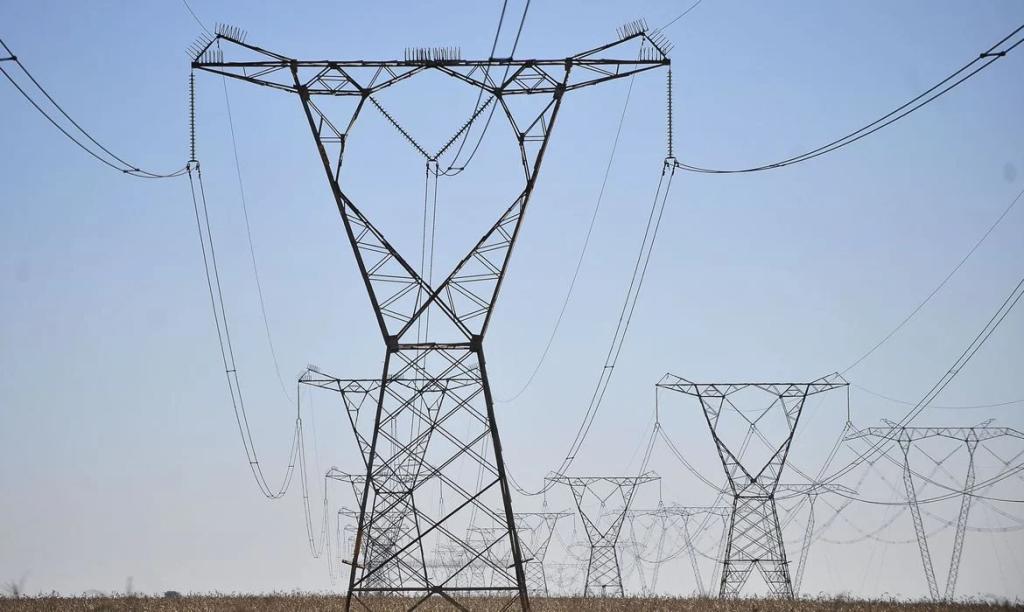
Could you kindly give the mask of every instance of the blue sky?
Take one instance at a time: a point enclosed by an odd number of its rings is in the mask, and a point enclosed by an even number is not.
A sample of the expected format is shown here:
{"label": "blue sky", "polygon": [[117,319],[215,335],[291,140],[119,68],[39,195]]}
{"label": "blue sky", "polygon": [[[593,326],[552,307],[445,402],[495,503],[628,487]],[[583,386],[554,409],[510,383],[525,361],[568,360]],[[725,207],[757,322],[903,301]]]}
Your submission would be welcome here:
{"label": "blue sky", "polygon": [[[24,579],[29,591],[119,590],[130,575],[140,591],[331,589],[326,566],[308,556],[299,495],[266,503],[250,480],[223,381],[186,179],[147,181],[120,176],[75,149],[5,83],[0,88],[0,141],[6,153],[0,172],[0,543],[0,581]],[[1020,50],[922,111],[850,147],[792,168],[739,176],[677,175],[642,295],[612,383],[577,470],[619,474],[652,420],[655,382],[667,371],[695,380],[808,380],[847,367],[893,328],[954,266],[1024,186],[1024,82]],[[844,134],[917,94],[1022,23],[1024,7],[1016,2],[754,3],[708,0],[672,26],[676,156],[691,164],[715,167],[746,166],[788,157]],[[197,77],[199,149],[254,436],[271,475],[285,465],[294,411],[290,381],[310,361],[342,376],[376,376],[384,350],[296,100],[280,93],[228,83],[252,230],[270,325],[287,393],[279,388],[256,299],[221,81],[202,73]],[[200,31],[179,1],[156,3],[7,2],[0,5],[0,35],[70,113],[115,152],[146,168],[174,169],[187,159],[187,47]],[[665,76],[651,73],[636,80],[604,200],[575,293],[546,362],[527,392],[497,408],[508,464],[521,482],[536,484],[563,456],[595,383],[614,327],[665,153]],[[554,323],[583,241],[626,95],[625,81],[578,93],[563,108],[488,339],[488,368],[497,398],[514,396],[532,372]],[[201,19],[245,27],[252,42],[295,57],[394,58],[408,46],[459,45],[465,58],[487,56],[500,8],[497,3],[226,3],[193,1]],[[1024,208],[1016,207],[941,292],[900,332],[847,376],[853,383],[884,395],[915,402],[942,375],[1021,277]],[[387,125],[376,123],[351,153],[351,188],[385,228],[413,240],[422,204],[422,166]],[[638,17],[662,25],[688,3],[533,2],[516,56],[559,58],[613,39],[616,26]],[[811,592],[923,595],[916,546],[872,541],[842,546],[821,541],[804,584]],[[488,144],[476,169],[439,187],[440,258],[455,258],[510,198],[507,168],[487,158]],[[988,404],[1020,399],[1024,319],[1015,311],[935,404]],[[958,589],[964,594],[1021,596],[1020,533],[971,531]],[[688,459],[717,481],[721,472],[696,405],[669,395],[661,398],[662,422]],[[812,403],[795,443],[793,462],[813,472],[844,425],[845,396]],[[438,87],[394,107],[433,140],[451,123],[448,105],[472,106],[476,92]],[[353,460],[354,447],[334,404],[314,397],[316,471]],[[659,446],[652,457],[665,501],[708,504],[715,496]],[[991,409],[925,411],[921,425],[972,424],[987,419],[1024,430],[1020,403]],[[853,388],[852,419],[862,427],[904,414],[905,408]],[[889,510],[866,505],[843,514],[827,537],[838,542],[883,523]],[[978,503],[971,527],[1013,526],[1018,504]],[[957,501],[934,504],[935,554],[942,576],[949,543],[940,521],[955,517]],[[899,541],[913,536],[905,513],[878,537]],[[996,497],[1021,498],[1022,480],[1013,477],[990,490]],[[686,566],[676,564],[678,593],[692,589]],[[998,460],[987,454],[978,474],[998,471]],[[881,478],[863,494],[890,497]],[[1008,442],[995,450],[1008,458],[1023,449]],[[552,507],[571,503],[562,490],[547,500]],[[899,471],[880,465],[886,477],[899,483]],[[658,491],[651,486],[642,501],[656,504]],[[331,503],[352,505],[339,490]]]}

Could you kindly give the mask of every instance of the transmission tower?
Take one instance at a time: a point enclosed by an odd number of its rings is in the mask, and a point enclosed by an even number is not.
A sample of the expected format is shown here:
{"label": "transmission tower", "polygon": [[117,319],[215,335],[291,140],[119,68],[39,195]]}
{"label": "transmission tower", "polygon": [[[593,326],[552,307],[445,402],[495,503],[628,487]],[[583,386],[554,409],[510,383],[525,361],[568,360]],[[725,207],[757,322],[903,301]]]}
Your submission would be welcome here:
{"label": "transmission tower", "polygon": [[[366,582],[368,586],[384,587],[401,579],[402,567],[390,560],[396,558],[396,548],[401,536],[402,521],[408,515],[398,512],[387,514],[388,523],[381,522],[379,528],[370,533],[361,541],[357,540],[356,544],[362,544],[362,557],[381,569]],[[350,484],[358,504],[362,505],[362,499],[365,489],[366,476],[362,474],[350,474],[333,467],[325,474],[326,478]],[[342,509],[348,514],[355,514],[350,517],[358,521],[359,513],[346,509]],[[402,480],[408,486],[412,486],[412,479],[407,477]],[[352,565],[360,555],[354,552]]]}
{"label": "transmission tower", "polygon": [[444,546],[440,546],[434,550],[433,557],[427,564],[433,570],[433,574],[439,576],[452,575],[456,576],[451,585],[454,588],[460,588],[469,583],[467,574],[459,570],[471,563],[467,560],[465,550],[460,547],[453,545],[448,545]]}
{"label": "transmission tower", "polygon": [[[464,596],[476,592],[510,596],[510,603],[529,608],[526,577],[484,359],[483,340],[565,93],[669,65],[667,40],[639,21],[620,28],[617,41],[565,58],[526,60],[507,58],[464,60],[456,48],[410,49],[398,60],[297,60],[248,44],[238,28],[222,27],[192,47],[192,68],[296,95],[308,124],[386,347],[372,423],[358,436],[367,468],[345,608],[355,600],[369,609],[386,605],[373,597],[388,594],[408,596],[410,608],[436,596],[461,609]],[[438,173],[438,161],[491,103],[500,108],[516,137],[524,176],[523,187],[489,230],[441,282],[410,264],[344,191],[340,173],[350,130],[364,109],[375,108],[424,159],[428,172]],[[442,75],[488,97],[444,145],[429,153],[380,103],[381,91],[424,74]],[[504,528],[511,559],[500,570],[496,586],[473,584],[457,589],[449,588],[456,575],[433,579],[426,568],[426,551],[452,542],[481,557],[462,534],[471,514],[479,513]],[[393,554],[385,560],[362,556],[362,540],[382,531],[396,531]],[[439,491],[449,506],[422,503],[427,491]],[[339,115],[325,109],[347,101],[352,104]],[[384,585],[374,577],[388,572]]]}
{"label": "transmission tower", "polygon": [[872,437],[898,442],[903,454],[903,479],[923,567],[931,598],[940,601],[940,592],[923,523],[922,514],[913,479],[909,456],[912,446],[924,439],[940,437],[965,443],[968,455],[968,464],[961,499],[961,504],[956,526],[950,564],[943,598],[950,601],[954,597],[975,481],[974,455],[978,445],[995,438],[1008,437],[1024,439],[1024,433],[1011,428],[989,426],[990,421],[971,427],[907,427],[885,420],[886,427],[870,427],[848,434],[847,440]]}
{"label": "transmission tower", "polygon": [[808,502],[808,516],[802,541],[800,553],[798,559],[797,571],[793,583],[793,591],[795,596],[800,596],[802,583],[811,544],[815,522],[815,503],[819,494],[824,493],[842,493],[846,495],[853,495],[857,492],[841,484],[821,483],[779,484],[775,492],[794,496],[805,495]]}
{"label": "transmission tower", "polygon": [[[564,475],[558,475],[547,478],[553,482],[567,485],[571,491],[587,536],[590,548],[584,591],[584,597],[609,595],[624,596],[621,568],[617,552],[617,546],[623,523],[635,494],[640,485],[660,479],[653,471],[641,475],[624,477],[606,476],[571,477]],[[598,513],[584,511],[584,506],[588,495],[599,503]],[[617,503],[614,510],[607,507],[612,498]]]}
{"label": "transmission tower", "polygon": [[331,466],[325,474],[326,479],[349,484],[352,488],[353,494],[358,503],[363,491],[363,486],[365,482],[365,474],[355,474],[343,471],[336,467]]}
{"label": "transmission tower", "polygon": [[550,580],[554,588],[550,591],[554,594],[560,596],[572,595],[578,592],[576,585],[581,571],[581,566],[579,563],[567,562],[545,563],[545,565]]}
{"label": "transmission tower", "polygon": [[[793,598],[793,590],[775,500],[775,495],[807,396],[847,386],[847,382],[836,373],[808,383],[695,383],[667,373],[657,386],[698,398],[725,472],[733,501],[721,578],[720,592],[722,596],[738,596],[755,566],[759,570],[772,594],[779,597]],[[772,411],[781,411],[785,418],[787,432],[780,443],[769,442],[771,454],[763,465],[744,466],[741,452],[733,452],[719,436],[719,421],[724,410],[733,410],[749,424],[751,433],[756,431],[758,422]],[[753,418],[749,418],[729,397],[742,390],[757,390],[771,398],[771,402],[755,410]]]}
{"label": "transmission tower", "polygon": [[526,513],[515,513],[514,517],[525,559],[528,590],[530,594],[545,596],[549,594],[545,565],[545,558],[557,524],[558,520],[572,516],[570,512],[530,512]]}
{"label": "transmission tower", "polygon": [[[668,540],[667,536],[671,527],[682,533],[684,545],[695,577],[698,595],[707,597],[707,593],[697,559],[697,550],[689,523],[690,519],[695,516],[705,516],[706,520],[712,517],[720,517],[724,523],[731,513],[731,508],[722,506],[684,506],[673,504],[663,505],[654,509],[631,511],[637,514],[656,517],[661,522],[661,536],[658,541],[655,559],[660,561],[663,557],[664,547]],[[652,580],[651,589],[655,590],[660,572],[656,563]],[[721,558],[721,549],[717,553],[717,559]]]}

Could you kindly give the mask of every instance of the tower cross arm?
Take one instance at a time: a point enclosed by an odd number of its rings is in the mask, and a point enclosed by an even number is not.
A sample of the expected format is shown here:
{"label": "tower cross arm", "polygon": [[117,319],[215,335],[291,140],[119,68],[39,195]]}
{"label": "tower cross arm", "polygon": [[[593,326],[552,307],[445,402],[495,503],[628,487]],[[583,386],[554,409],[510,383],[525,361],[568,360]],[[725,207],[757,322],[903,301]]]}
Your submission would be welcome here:
{"label": "tower cross arm", "polygon": [[[611,43],[566,58],[532,59],[499,58],[462,59],[457,48],[407,49],[404,59],[382,60],[338,59],[293,59],[248,43],[231,33],[221,33],[198,40],[191,48],[192,68],[280,90],[311,96],[369,96],[424,71],[435,70],[496,95],[548,94],[578,89],[670,65],[666,41],[647,31],[637,31]],[[610,54],[614,48],[637,39],[640,43],[640,51],[628,53],[622,58]],[[503,79],[495,80],[493,72],[504,73]]]}
{"label": "tower cross arm", "polygon": [[697,397],[713,397],[722,398],[749,387],[755,387],[778,397],[787,398],[794,398],[812,395],[848,386],[848,382],[837,372],[807,383],[755,382],[708,383],[697,383],[667,372],[655,386]]}
{"label": "tower cross arm", "polygon": [[857,491],[847,486],[837,483],[815,482],[809,483],[785,483],[779,484],[776,488],[776,493],[781,493],[794,496],[802,494],[839,493],[846,495],[856,495]]}
{"label": "tower cross arm", "polygon": [[546,480],[556,483],[565,484],[571,486],[584,487],[593,483],[604,482],[619,486],[631,485],[632,484],[638,485],[658,480],[661,478],[655,472],[650,471],[645,473],[634,476],[570,476],[562,474],[556,474],[546,477]]}
{"label": "tower cross arm", "polygon": [[342,393],[369,393],[379,388],[380,379],[342,379],[326,374],[311,365],[298,377],[298,383],[319,388],[331,390]]}
{"label": "tower cross arm", "polygon": [[1000,437],[1011,437],[1024,439],[1024,432],[1012,428],[1004,427],[977,426],[973,427],[904,427],[893,424],[888,426],[878,427],[868,427],[852,432],[845,437],[846,440],[874,437],[890,440],[910,442],[935,437],[942,437],[964,441],[982,441]]}

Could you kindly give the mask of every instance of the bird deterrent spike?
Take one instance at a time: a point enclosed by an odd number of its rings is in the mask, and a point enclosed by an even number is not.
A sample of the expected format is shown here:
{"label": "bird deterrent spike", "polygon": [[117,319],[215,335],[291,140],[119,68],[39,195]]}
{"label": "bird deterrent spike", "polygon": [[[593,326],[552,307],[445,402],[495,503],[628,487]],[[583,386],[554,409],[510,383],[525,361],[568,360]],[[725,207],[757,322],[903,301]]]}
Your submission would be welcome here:
{"label": "bird deterrent spike", "polygon": [[189,45],[188,51],[190,59],[197,61],[213,41],[213,37],[205,33],[203,33]]}
{"label": "bird deterrent spike", "polygon": [[639,19],[627,23],[616,29],[618,35],[620,40],[624,40],[637,35],[645,33],[648,31],[648,27],[646,23],[643,19]]}
{"label": "bird deterrent spike", "polygon": [[217,24],[215,30],[218,36],[234,42],[240,43],[244,42],[247,32],[238,27],[225,24]]}

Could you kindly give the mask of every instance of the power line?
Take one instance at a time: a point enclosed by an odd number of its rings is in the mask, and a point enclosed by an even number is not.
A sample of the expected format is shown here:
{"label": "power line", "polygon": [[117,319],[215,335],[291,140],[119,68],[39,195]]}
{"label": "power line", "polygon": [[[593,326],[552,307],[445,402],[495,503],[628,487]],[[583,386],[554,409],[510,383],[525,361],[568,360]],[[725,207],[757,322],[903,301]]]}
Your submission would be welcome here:
{"label": "power line", "polygon": [[904,327],[949,281],[983,243],[1014,207],[1024,194],[1022,189],[1017,195],[988,228],[980,238],[932,291],[897,325],[885,336],[840,373],[844,374],[854,368],[871,355]]}
{"label": "power line", "polygon": [[703,0],[698,0],[691,5],[681,13],[669,21],[659,28],[661,31],[666,29],[684,17],[690,12],[696,8],[701,4]]}
{"label": "power line", "polygon": [[[441,174],[445,176],[454,176],[460,173],[465,169],[475,156],[491,123],[497,104],[495,104],[491,109],[477,140],[467,159],[460,167],[456,168],[455,164],[459,158],[469,136],[469,129],[464,132],[459,146],[450,164]],[[530,5],[530,0],[526,0],[516,35],[509,56],[513,57],[518,46]],[[494,58],[507,6],[507,0],[503,4],[501,14],[489,57]],[[482,84],[475,105],[477,110],[474,116],[482,110],[480,103],[485,89]],[[489,67],[485,71],[483,82],[486,83],[489,75]],[[502,79],[506,79],[510,68],[506,66]]]}
{"label": "power line", "polygon": [[242,175],[233,118],[227,85],[226,77],[222,77],[222,82],[235,167],[241,205],[252,267],[257,290],[258,300],[264,324],[264,328],[277,379],[280,387],[286,398],[290,401],[292,396],[287,392],[281,372],[270,327],[255,251],[250,222],[247,207],[247,202]]}
{"label": "power line", "polygon": [[200,241],[206,280],[217,333],[221,356],[228,384],[234,415],[242,440],[250,470],[262,494],[271,499],[281,498],[286,492],[292,479],[297,457],[303,462],[300,451],[302,447],[301,434],[301,416],[297,413],[295,427],[288,465],[280,487],[274,488],[268,482],[263,472],[249,426],[227,319],[208,210],[199,162],[193,162],[187,167],[192,198]]}
{"label": "power line", "polygon": [[[497,27],[495,32],[489,57],[494,57],[500,34],[503,24],[507,8],[508,0],[504,0],[502,6]],[[455,153],[451,163],[443,172],[446,176],[451,171],[462,152],[469,134],[469,129],[462,134],[459,145]],[[478,90],[478,97],[473,107],[479,112],[481,102],[485,89],[485,84],[489,76],[489,67],[485,69],[483,82]],[[492,108],[476,146],[478,147],[490,123],[491,117],[493,116],[494,108]],[[525,21],[525,10],[523,17]]]}
{"label": "power line", "polygon": [[214,35],[214,33],[209,30],[199,18],[192,8],[189,4],[187,0],[182,0],[183,5],[187,11],[193,19],[207,34]]}
{"label": "power line", "polygon": [[0,72],[35,109],[67,138],[84,151],[97,160],[111,168],[126,174],[140,178],[170,178],[180,176],[188,172],[186,167],[167,173],[157,173],[142,169],[118,156],[102,144],[87,131],[54,99],[11,50],[1,38],[0,44],[9,55],[5,60],[14,62],[31,82],[60,114],[86,139],[98,148],[100,152],[87,145],[81,138],[75,136],[52,116],[15,80],[11,74],[0,65]]}
{"label": "power line", "polygon": [[[1018,40],[1008,47],[1000,50],[1005,43],[1019,34],[1024,28],[1023,24],[1008,35],[981,53],[975,58],[919,95],[872,122],[831,142],[796,156],[772,163],[740,169],[715,169],[697,166],[681,162],[677,162],[681,169],[699,173],[722,174],[750,173],[779,168],[809,160],[849,145],[903,118],[938,98],[966,81],[1008,54],[1023,42],[1024,38]],[[981,65],[974,68],[980,61]]]}
{"label": "power line", "polygon": [[[949,368],[913,408],[904,415],[895,425],[905,426],[927,408],[931,403],[953,380],[991,336],[1024,294],[1024,277],[1022,277],[985,325]],[[869,448],[843,467],[833,473],[822,482],[832,483],[878,452],[880,448],[886,444],[886,440],[880,439],[871,443]]]}
{"label": "power line", "polygon": [[[1003,407],[1024,403],[1024,399],[1018,399],[1001,402],[967,405],[947,405],[945,406],[931,405],[930,409],[951,410],[964,410]],[[860,385],[851,382],[851,385],[868,394],[888,401],[900,404],[913,406],[917,403],[899,399],[873,391]]]}
{"label": "power line", "polygon": [[554,325],[538,361],[524,385],[510,398],[497,400],[502,403],[509,403],[514,401],[522,395],[532,383],[542,366],[551,348],[573,294],[601,207],[618,146],[632,91],[635,77],[631,77],[629,83],[623,106],[597,198],[574,271]]}
{"label": "power line", "polygon": [[[583,418],[566,455],[556,473],[564,474],[573,463],[587,437],[602,403],[622,349],[645,278],[658,233],[674,175],[675,165],[666,160],[655,192],[640,249],[637,256],[631,278],[607,354],[598,379]],[[552,487],[551,481],[547,481],[539,490],[531,492],[526,490],[510,475],[510,481],[520,494],[531,496],[543,494]]]}

